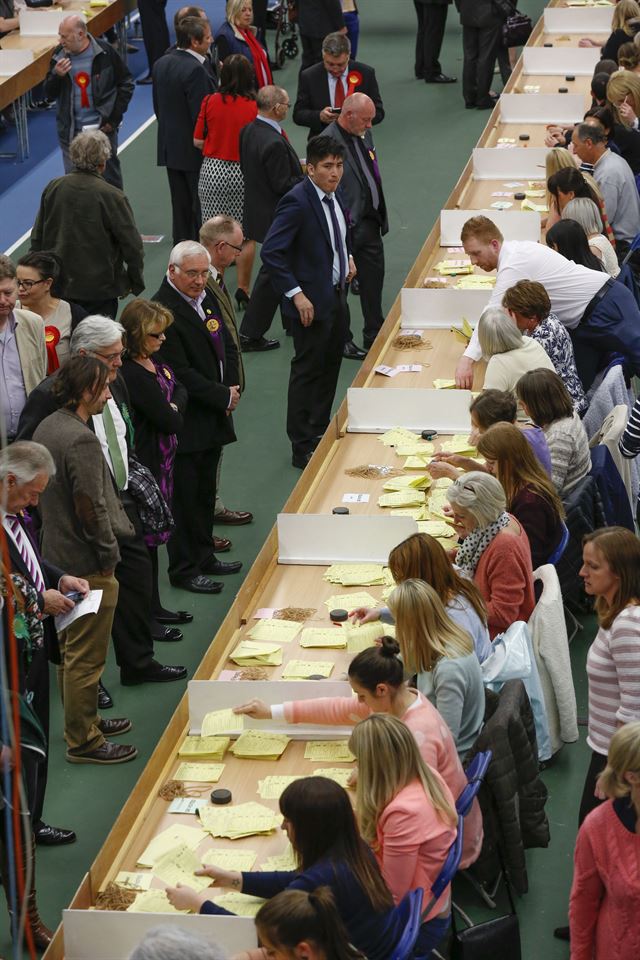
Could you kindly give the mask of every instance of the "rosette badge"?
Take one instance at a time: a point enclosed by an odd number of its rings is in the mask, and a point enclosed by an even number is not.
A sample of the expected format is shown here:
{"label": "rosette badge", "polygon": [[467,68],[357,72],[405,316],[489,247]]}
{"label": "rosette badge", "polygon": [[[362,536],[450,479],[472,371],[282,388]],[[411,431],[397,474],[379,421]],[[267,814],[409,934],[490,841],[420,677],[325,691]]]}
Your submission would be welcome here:
{"label": "rosette badge", "polygon": [[47,365],[49,374],[53,373],[60,366],[56,348],[60,340],[60,332],[57,327],[48,324],[45,328],[45,339],[47,354]]}
{"label": "rosette badge", "polygon": [[348,73],[347,82],[350,93],[355,92],[358,86],[362,85],[363,79],[362,75],[358,70],[353,70]]}

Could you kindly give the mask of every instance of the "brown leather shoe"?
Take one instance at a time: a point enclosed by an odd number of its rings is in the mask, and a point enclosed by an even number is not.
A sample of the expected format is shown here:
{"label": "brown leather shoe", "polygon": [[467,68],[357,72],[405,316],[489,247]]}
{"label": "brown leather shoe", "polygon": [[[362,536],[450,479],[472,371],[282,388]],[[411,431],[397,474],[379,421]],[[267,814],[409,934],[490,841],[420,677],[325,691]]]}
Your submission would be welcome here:
{"label": "brown leather shoe", "polygon": [[243,525],[249,523],[253,520],[253,514],[245,511],[234,511],[226,509],[214,516],[214,523],[218,523],[230,525]]}
{"label": "brown leather shoe", "polygon": [[66,758],[69,763],[91,763],[103,765],[117,764],[127,762],[134,759],[137,755],[137,748],[131,745],[115,744],[106,740],[102,745],[87,753],[79,755],[67,751]]}
{"label": "brown leather shoe", "polygon": [[220,538],[213,535],[213,552],[216,553],[226,552],[232,547],[232,543],[229,539],[225,538]]}
{"label": "brown leather shoe", "polygon": [[105,737],[119,735],[129,731],[132,727],[131,721],[125,718],[115,718],[111,719],[101,719],[97,726]]}
{"label": "brown leather shoe", "polygon": [[27,921],[30,926],[36,948],[43,951],[49,946],[53,939],[53,931],[48,928],[40,918],[36,901],[35,891],[32,891],[28,897],[27,908]]}

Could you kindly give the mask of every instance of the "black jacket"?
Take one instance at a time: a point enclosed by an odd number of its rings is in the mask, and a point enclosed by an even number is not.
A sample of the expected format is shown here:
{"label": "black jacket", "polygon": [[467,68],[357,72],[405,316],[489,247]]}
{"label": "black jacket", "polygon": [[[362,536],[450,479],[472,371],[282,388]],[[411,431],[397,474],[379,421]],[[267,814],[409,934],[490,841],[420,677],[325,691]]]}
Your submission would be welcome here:
{"label": "black jacket", "polygon": [[155,63],[153,70],[153,99],[154,111],[158,119],[157,164],[173,169],[187,171],[197,171],[201,167],[202,152],[193,146],[193,135],[203,98],[214,92],[215,84],[210,74],[188,50],[174,49],[168,52]]}
{"label": "black jacket", "polygon": [[341,0],[297,0],[298,20],[298,25],[301,35],[310,37],[323,38],[329,33],[336,32],[344,28],[344,23]]}
{"label": "black jacket", "polygon": [[245,184],[245,193],[243,227],[247,238],[262,243],[273,219],[278,202],[294,185],[304,178],[297,154],[287,139],[272,126],[257,118],[240,131],[240,162]]}
{"label": "black jacket", "polygon": [[[335,139],[345,147],[345,153],[343,175],[337,193],[343,205],[349,212],[352,224],[355,228],[363,218],[364,212],[370,207],[369,200],[370,194],[369,187],[361,167],[357,159],[354,155],[350,144],[355,138],[343,130],[336,120],[326,128],[325,133]],[[382,236],[387,233],[389,228],[385,200],[381,182],[378,184],[380,200],[378,211]],[[370,131],[366,131],[364,141],[367,152],[375,154],[375,149]]]}
{"label": "black jacket", "polygon": [[177,406],[177,411],[173,409],[160,388],[156,376],[132,359],[126,358],[123,364],[122,373],[130,395],[136,447],[136,454],[139,461],[149,469],[158,482],[161,477],[161,463],[160,436],[178,433],[183,423],[183,414],[187,401],[186,389],[174,378],[174,392],[171,402]]}
{"label": "black jacket", "polygon": [[166,362],[186,389],[188,398],[181,429],[178,434],[178,453],[198,452],[236,441],[232,418],[227,412],[230,395],[229,387],[238,384],[238,355],[236,347],[222,319],[216,302],[207,291],[202,307],[221,320],[220,329],[224,348],[223,375],[221,379],[218,359],[212,338],[200,317],[169,283],[165,277],[159,289],[152,298],[167,307],[173,313],[174,323],[166,330],[166,339],[157,356]]}
{"label": "black jacket", "polygon": [[[309,137],[317,135],[325,131],[327,126],[319,118],[320,112],[330,104],[329,74],[322,63],[318,63],[300,72],[297,97],[293,111],[293,120],[298,125],[310,128]],[[350,89],[350,93],[359,92],[366,94],[373,100],[376,110],[373,125],[380,123],[384,118],[384,110],[374,69],[367,65],[357,61],[349,60],[348,71],[362,75],[362,82]]]}
{"label": "black jacket", "polygon": [[497,26],[503,23],[505,18],[494,4],[492,0],[459,0],[458,5],[461,25],[478,29]]}

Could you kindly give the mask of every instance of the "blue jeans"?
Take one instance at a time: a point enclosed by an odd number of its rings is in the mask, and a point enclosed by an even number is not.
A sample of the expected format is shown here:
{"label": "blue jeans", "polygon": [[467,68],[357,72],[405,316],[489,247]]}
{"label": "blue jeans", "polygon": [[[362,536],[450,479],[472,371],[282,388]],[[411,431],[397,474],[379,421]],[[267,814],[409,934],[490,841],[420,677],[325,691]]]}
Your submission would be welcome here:
{"label": "blue jeans", "polygon": [[344,23],[347,29],[347,35],[351,45],[351,59],[355,60],[357,57],[357,52],[359,37],[359,16],[357,12],[345,12],[343,15]]}
{"label": "blue jeans", "polygon": [[427,922],[422,924],[418,936],[413,953],[413,957],[422,960],[429,960],[434,949],[440,944],[447,934],[451,923],[451,915],[444,918],[436,917]]}

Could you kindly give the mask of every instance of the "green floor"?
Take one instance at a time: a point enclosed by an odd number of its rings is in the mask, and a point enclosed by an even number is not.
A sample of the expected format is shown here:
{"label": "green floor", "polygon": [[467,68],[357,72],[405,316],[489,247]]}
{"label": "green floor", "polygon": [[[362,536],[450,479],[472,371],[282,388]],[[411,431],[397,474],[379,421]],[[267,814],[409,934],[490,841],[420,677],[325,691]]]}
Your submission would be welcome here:
{"label": "green floor", "polygon": [[[375,66],[388,115],[375,132],[392,227],[385,243],[386,258],[385,309],[389,308],[481,132],[489,114],[463,109],[460,84],[437,88],[413,80],[414,9],[411,0],[367,0],[361,4],[362,37],[359,58]],[[45,814],[48,823],[76,829],[79,842],[66,848],[38,848],[38,896],[42,917],[53,927],[105,838],[184,689],[184,684],[121,688],[111,661],[104,678],[117,703],[112,716],[128,716],[135,726],[130,739],[140,748],[135,763],[108,769],[65,764],[60,713],[55,696],[52,717],[51,769]],[[232,532],[234,547],[228,558],[241,559],[246,573],[300,473],[290,466],[290,454],[284,427],[285,400],[291,345],[284,337],[280,351],[246,357],[247,390],[236,415],[239,442],[225,451],[222,492],[228,507],[253,510],[256,522]],[[543,774],[550,791],[548,810],[552,836],[550,849],[528,853],[530,891],[520,905],[525,960],[568,958],[568,947],[550,937],[552,928],[565,920],[577,807],[588,753],[583,742],[564,749],[553,767]],[[165,174],[155,166],[155,126],[151,126],[123,154],[125,184],[142,234],[167,234],[164,243],[146,247],[146,295],[151,296],[162,278],[169,251],[170,210]],[[189,607],[196,616],[182,643],[162,646],[156,653],[163,662],[186,664],[192,673],[215,633],[239,585],[239,577],[231,577],[219,597],[199,599],[163,586],[164,601],[170,606]],[[461,75],[461,38],[455,8],[451,6],[442,59],[444,72]],[[584,659],[594,628],[591,621],[572,646],[580,714],[585,712]],[[289,62],[276,78],[295,96],[297,65]],[[353,362],[344,361],[337,399],[339,403],[358,368]],[[455,897],[479,920],[485,913],[463,888]],[[304,155],[305,133],[291,123],[287,129],[296,148]],[[543,7],[542,0],[523,0],[518,6],[536,18]],[[7,925],[0,927],[0,957],[10,955]],[[352,308],[357,341],[362,339],[358,300]]]}

